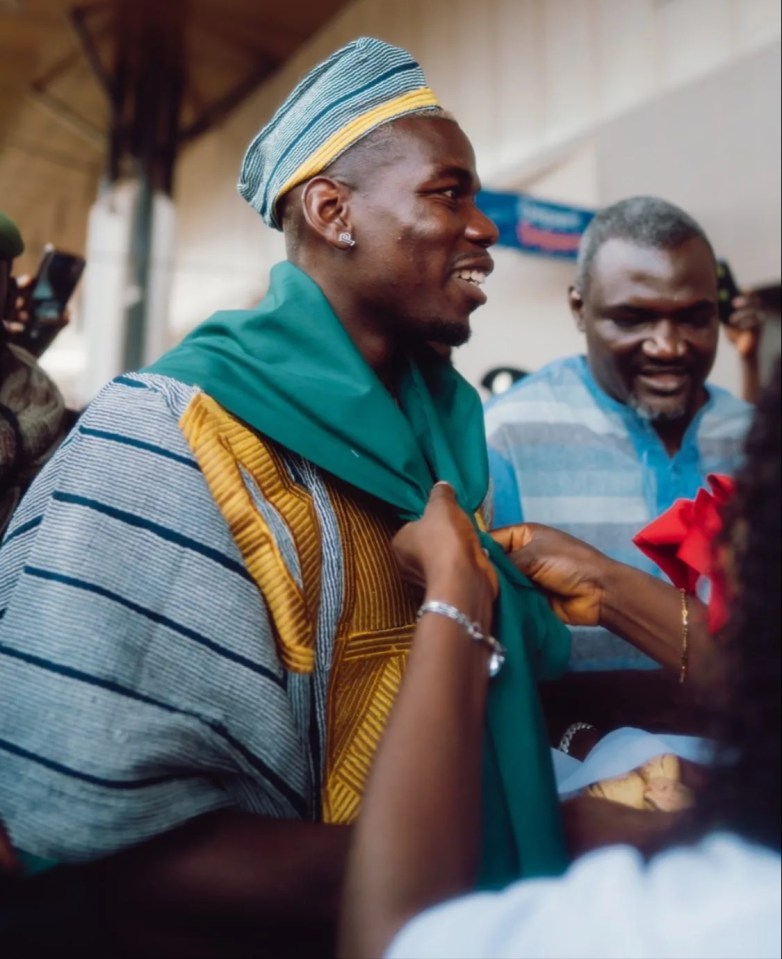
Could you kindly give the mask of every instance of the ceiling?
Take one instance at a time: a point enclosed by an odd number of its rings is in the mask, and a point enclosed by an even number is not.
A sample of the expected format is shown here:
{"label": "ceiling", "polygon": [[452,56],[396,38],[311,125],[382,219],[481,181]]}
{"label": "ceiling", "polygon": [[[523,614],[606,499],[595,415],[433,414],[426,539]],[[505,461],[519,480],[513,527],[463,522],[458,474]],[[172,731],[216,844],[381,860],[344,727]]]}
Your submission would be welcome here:
{"label": "ceiling", "polygon": [[[268,77],[349,0],[107,0],[78,4],[70,0],[0,0],[0,206],[18,221],[26,240],[30,257],[37,257],[41,244],[53,239],[58,245],[73,249],[83,242],[87,214],[110,157],[117,154],[117,128],[126,131],[132,124],[133,103],[117,110],[116,83],[120,48],[125,51],[124,67],[139,76],[149,72],[155,95],[160,59],[177,59],[179,91],[176,127],[178,145],[198,136]],[[120,142],[121,163],[133,162],[134,138],[128,135]]]}

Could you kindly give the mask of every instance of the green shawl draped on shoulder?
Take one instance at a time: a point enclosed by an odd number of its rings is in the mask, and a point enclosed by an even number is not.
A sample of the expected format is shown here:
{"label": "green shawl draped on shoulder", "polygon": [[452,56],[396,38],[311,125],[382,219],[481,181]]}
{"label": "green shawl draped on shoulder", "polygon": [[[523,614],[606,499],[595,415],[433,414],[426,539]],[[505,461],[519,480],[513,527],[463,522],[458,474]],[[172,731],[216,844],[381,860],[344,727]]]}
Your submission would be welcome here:
{"label": "green shawl draped on shoulder", "polygon": [[[488,466],[481,404],[477,392],[444,360],[421,365],[411,360],[400,384],[397,404],[365,361],[315,282],[287,261],[273,267],[269,292],[257,309],[218,312],[148,369],[199,387],[247,425],[337,477],[393,506],[404,521],[420,518],[435,480],[447,480],[454,487],[460,505],[472,516],[482,503],[488,487]],[[559,812],[547,738],[535,687],[535,678],[552,677],[565,669],[569,654],[569,635],[534,588],[486,534],[481,534],[499,575],[500,593],[495,612],[494,632],[508,650],[506,664],[490,688],[484,761],[482,886],[496,888],[519,876],[556,875],[566,864]]]}

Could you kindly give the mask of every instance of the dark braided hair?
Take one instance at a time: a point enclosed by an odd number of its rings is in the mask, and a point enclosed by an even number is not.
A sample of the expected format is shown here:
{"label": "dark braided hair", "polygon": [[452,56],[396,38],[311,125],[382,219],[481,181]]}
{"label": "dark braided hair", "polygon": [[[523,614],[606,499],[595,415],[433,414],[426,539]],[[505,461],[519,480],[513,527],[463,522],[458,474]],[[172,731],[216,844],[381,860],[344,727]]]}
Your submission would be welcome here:
{"label": "dark braided hair", "polygon": [[722,544],[729,552],[735,598],[730,621],[717,639],[725,654],[715,731],[720,747],[718,761],[699,808],[707,826],[730,829],[749,839],[780,850],[780,659],[780,540],[781,453],[780,448],[780,363],[778,359],[770,382],[761,396],[746,444],[746,462],[738,474],[736,494],[727,514]]}

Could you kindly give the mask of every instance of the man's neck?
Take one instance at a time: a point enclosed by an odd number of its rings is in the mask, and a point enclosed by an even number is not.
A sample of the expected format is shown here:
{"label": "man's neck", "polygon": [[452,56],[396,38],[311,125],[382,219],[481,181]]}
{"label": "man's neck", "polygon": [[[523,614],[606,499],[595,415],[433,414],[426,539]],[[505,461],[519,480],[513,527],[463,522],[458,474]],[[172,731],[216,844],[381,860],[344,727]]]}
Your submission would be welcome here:
{"label": "man's neck", "polygon": [[674,420],[657,420],[652,423],[668,454],[671,458],[678,453],[682,445],[684,437],[690,425],[700,409],[705,405],[708,399],[706,388],[702,386],[697,402],[692,410],[688,411],[682,416]]}
{"label": "man's neck", "polygon": [[652,424],[667,452],[670,458],[675,456],[680,450],[684,436],[692,418],[682,418],[674,421],[656,421]]}
{"label": "man's neck", "polygon": [[334,313],[366,362],[389,389],[398,381],[401,365],[398,358],[399,349],[387,329],[382,328],[373,317],[368,317],[353,295],[350,283],[336,271],[331,271],[320,268],[319,264],[301,258],[295,264],[318,285]]}

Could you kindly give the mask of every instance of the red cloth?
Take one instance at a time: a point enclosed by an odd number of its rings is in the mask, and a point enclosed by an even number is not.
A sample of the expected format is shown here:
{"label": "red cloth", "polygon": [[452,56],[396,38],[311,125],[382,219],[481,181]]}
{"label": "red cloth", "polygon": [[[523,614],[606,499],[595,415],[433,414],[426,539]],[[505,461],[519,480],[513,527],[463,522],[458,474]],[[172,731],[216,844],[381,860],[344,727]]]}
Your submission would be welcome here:
{"label": "red cloth", "polygon": [[720,474],[708,474],[707,481],[712,490],[699,489],[694,500],[681,499],[636,534],[632,541],[666,573],[676,587],[692,594],[701,578],[706,577],[711,583],[708,613],[709,629],[715,633],[728,621],[728,599],[723,565],[714,546],[723,525],[723,509],[732,497],[735,487],[733,478]]}

